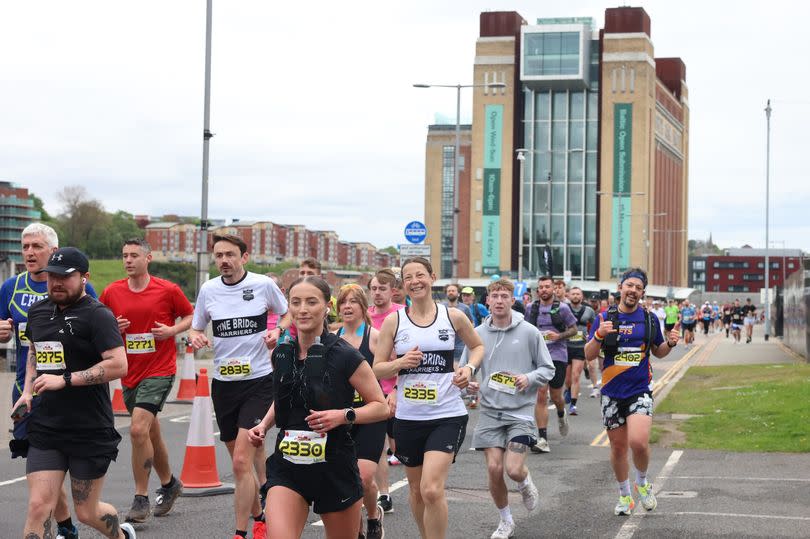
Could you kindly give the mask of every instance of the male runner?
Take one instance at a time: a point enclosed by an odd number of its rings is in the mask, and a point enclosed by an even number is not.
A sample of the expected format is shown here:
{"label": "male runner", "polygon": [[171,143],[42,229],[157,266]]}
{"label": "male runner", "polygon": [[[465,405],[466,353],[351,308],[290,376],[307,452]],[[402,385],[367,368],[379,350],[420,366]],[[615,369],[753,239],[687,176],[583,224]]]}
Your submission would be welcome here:
{"label": "male runner", "polygon": [[728,303],[724,303],[722,310],[722,319],[723,325],[725,329],[726,338],[728,338],[730,330],[732,313],[733,305]]}
{"label": "male runner", "polygon": [[664,307],[665,315],[664,328],[666,332],[670,332],[677,323],[679,319],[680,311],[676,302],[673,298],[668,298],[668,304]]}
{"label": "male runner", "polygon": [[[508,539],[514,535],[515,525],[508,502],[508,489],[503,477],[504,471],[516,483],[526,509],[530,512],[538,508],[539,494],[525,463],[528,448],[534,445],[536,428],[532,415],[535,402],[534,389],[548,382],[556,373],[543,337],[537,329],[511,308],[514,299],[514,285],[510,280],[501,278],[488,285],[488,302],[492,313],[475,330],[481,338],[488,353],[480,369],[482,383],[480,389],[481,410],[473,437],[473,446],[478,450],[484,450],[488,472],[489,490],[500,516],[500,523],[490,539]],[[466,351],[460,364],[466,364]]]}
{"label": "male runner", "polygon": [[90,263],[79,249],[68,247],[54,251],[46,267],[48,296],[31,307],[25,332],[29,347],[24,388],[15,406],[15,415],[31,407],[34,393],[39,396],[39,404],[32,410],[28,428],[29,447],[26,465],[29,494],[28,509],[24,534],[26,538],[53,537],[52,517],[66,473],[70,472],[73,503],[78,519],[110,539],[135,539],[135,532],[130,523],[121,524],[116,509],[111,505],[100,501],[101,490],[110,462],[116,459],[121,438],[115,428],[108,382],[127,374],[127,365],[123,342],[114,317],[107,308],[85,293]]}
{"label": "male runner", "polygon": [[[47,294],[47,274],[41,271],[46,266],[50,256],[58,247],[58,236],[52,227],[41,223],[31,223],[21,233],[22,253],[26,271],[7,279],[0,288],[0,342],[6,343],[14,336],[16,347],[16,376],[12,392],[12,404],[19,399],[24,386],[29,343],[25,336],[29,309],[37,302],[45,298]],[[70,516],[65,488],[62,486],[54,513],[54,517],[57,522],[58,532],[66,539],[77,539],[79,536]],[[22,419],[14,423],[12,438],[9,444],[12,458],[23,457],[27,454],[27,427],[29,415],[24,415]],[[95,298],[96,293],[89,281],[85,286],[86,293]],[[36,407],[39,399],[35,397],[32,405]]]}
{"label": "male runner", "polygon": [[[464,313],[473,324],[474,320],[469,306],[465,303],[459,300],[460,296],[460,286],[455,283],[448,283],[445,287],[446,300],[442,302],[445,306],[456,308]],[[464,342],[458,339],[454,351],[454,361],[458,362],[464,349]]]}
{"label": "male runner", "polygon": [[[596,316],[595,311],[588,305],[583,302],[583,291],[578,287],[572,287],[569,292],[571,312],[576,320],[577,333],[567,341],[567,350],[569,362],[570,378],[569,384],[570,402],[568,413],[572,415],[578,415],[577,404],[580,387],[580,378],[585,364],[584,345],[590,326]],[[588,370],[593,387],[590,397],[596,397],[599,392],[596,373],[595,361],[590,361]]]}
{"label": "male runner", "polygon": [[562,302],[569,303],[568,292],[568,288],[564,280],[555,280],[554,283],[554,296],[556,300]]}
{"label": "male runner", "polygon": [[560,435],[567,436],[569,429],[569,425],[563,397],[563,388],[568,360],[566,340],[577,333],[576,319],[567,304],[556,300],[553,296],[553,281],[551,277],[543,276],[538,279],[538,300],[531,305],[528,321],[536,326],[543,335],[555,367],[555,374],[548,384],[538,388],[535,414],[539,436],[536,444],[531,447],[532,451],[538,453],[549,453],[550,449],[547,439],[548,411],[547,406],[549,393],[556,408]]}
{"label": "male runner", "polygon": [[[373,327],[379,331],[385,318],[391,313],[404,308],[403,304],[392,302],[394,288],[398,283],[398,277],[389,269],[382,269],[377,272],[370,282],[369,286],[372,303],[368,311]],[[388,464],[400,464],[393,454],[395,447],[395,441],[393,437],[393,417],[389,417],[387,427],[387,437],[386,441],[389,457],[385,447],[379,461],[375,477],[379,492],[378,502],[385,513],[393,513],[393,502],[389,492],[390,486]],[[396,401],[396,376],[394,377],[380,380],[380,384],[390,406]]]}
{"label": "male runner", "polygon": [[712,323],[713,310],[709,302],[707,300],[700,310],[702,326],[703,326],[703,334],[707,336]]}
{"label": "male runner", "polygon": [[617,515],[630,515],[635,505],[629,483],[628,448],[631,453],[636,472],[636,489],[643,507],[648,511],[654,510],[657,504],[652,485],[646,480],[650,456],[649,439],[653,411],[651,353],[660,358],[664,358],[679,341],[679,331],[676,327],[664,338],[654,317],[638,307],[647,287],[647,274],[639,268],[633,268],[624,273],[621,279],[619,304],[597,318],[591,329],[589,340],[585,348],[586,357],[595,358],[601,349],[605,354],[602,393],[602,409],[603,423],[607,431],[611,449],[610,461],[619,487],[620,497],[613,513]]}
{"label": "male runner", "polygon": [[287,311],[286,299],[272,280],[265,276],[246,271],[244,267],[249,258],[246,244],[236,235],[213,235],[213,255],[220,275],[204,283],[199,292],[189,335],[194,348],[198,349],[212,345],[204,332],[208,322],[212,323],[214,358],[214,371],[211,394],[220,435],[232,458],[235,486],[234,500],[236,529],[234,539],[244,539],[247,535],[248,516],[253,516],[253,537],[265,537],[266,528],[258,494],[259,484],[252,468],[256,449],[249,441],[248,431],[262,420],[272,402],[272,367],[267,349],[275,346],[282,327],[267,331],[267,311],[285,315]]}
{"label": "male runner", "polygon": [[746,343],[751,343],[752,337],[753,327],[756,321],[756,306],[752,302],[751,298],[747,298],[746,304],[742,307],[745,313],[745,317],[744,320],[746,332]]}
{"label": "male runner", "polygon": [[682,308],[680,310],[680,318],[682,326],[685,346],[688,350],[690,344],[694,342],[694,332],[697,321],[697,317],[696,308],[690,304],[689,299],[684,299]]}
{"label": "male runner", "polygon": [[733,306],[730,311],[730,324],[732,335],[734,339],[733,344],[739,344],[741,339],[741,331],[743,327],[745,318],[747,311],[740,303],[739,299],[735,299]]}
{"label": "male runner", "polygon": [[135,494],[126,521],[143,523],[152,512],[148,496],[148,481],[153,466],[162,484],[157,490],[154,511],[155,516],[167,515],[182,490],[182,483],[173,475],[169,464],[168,453],[157,418],[172,388],[176,370],[176,351],[175,336],[191,327],[193,308],[177,284],[150,275],[148,269],[152,257],[150,244],[141,239],[128,239],[122,247],[123,263],[127,278],[113,282],[102,293],[100,301],[109,307],[115,316],[124,339],[127,354],[128,374],[122,380],[124,402],[131,415],[130,435],[132,446],[131,462],[135,486]]}
{"label": "male runner", "polygon": [[461,295],[463,303],[468,306],[470,313],[472,316],[472,322],[474,327],[480,324],[485,317],[489,315],[489,311],[483,304],[476,301],[474,288],[468,286],[462,288]]}

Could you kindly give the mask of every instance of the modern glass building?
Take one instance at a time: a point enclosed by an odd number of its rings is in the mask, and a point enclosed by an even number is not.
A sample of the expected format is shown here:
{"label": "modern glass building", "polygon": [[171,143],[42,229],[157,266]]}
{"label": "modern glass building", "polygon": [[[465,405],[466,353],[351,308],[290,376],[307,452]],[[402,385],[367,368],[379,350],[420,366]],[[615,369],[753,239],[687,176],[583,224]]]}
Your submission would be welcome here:
{"label": "modern glass building", "polygon": [[34,209],[34,202],[27,189],[11,182],[5,181],[0,181],[0,258],[9,258],[16,266],[21,267],[23,263],[21,252],[21,233],[26,226],[41,218],[40,212]]}
{"label": "modern glass building", "polygon": [[[575,279],[597,279],[596,235],[597,159],[599,123],[599,40],[591,18],[539,19],[536,25],[526,25],[521,28],[522,50],[520,77],[524,96],[523,118],[526,159],[523,174],[523,200],[522,213],[524,274],[562,275],[568,270]],[[550,245],[552,268],[546,267],[545,249]]]}

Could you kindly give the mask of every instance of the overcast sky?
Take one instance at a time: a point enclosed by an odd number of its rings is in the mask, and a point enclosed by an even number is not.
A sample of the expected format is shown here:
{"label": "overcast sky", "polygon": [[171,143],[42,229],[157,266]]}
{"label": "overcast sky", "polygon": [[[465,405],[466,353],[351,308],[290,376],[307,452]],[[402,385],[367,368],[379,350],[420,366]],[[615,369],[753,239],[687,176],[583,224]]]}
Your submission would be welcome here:
{"label": "overcast sky", "polygon": [[[286,2],[214,0],[213,36],[210,217],[268,220],[336,231],[343,240],[372,242],[379,247],[404,242],[402,230],[407,221],[423,218],[424,149],[427,126],[438,114],[454,118],[455,91],[412,89],[412,82],[470,83],[481,10],[516,10],[531,24],[539,17],[592,16],[601,28],[607,3],[572,0],[564,2],[511,1]],[[43,198],[49,213],[61,211],[55,195],[64,186],[81,184],[110,211],[121,209],[134,213],[200,215],[205,1],[0,1],[0,179],[18,182]],[[810,10],[806,2],[687,2],[641,2],[651,17],[655,56],[680,56],[686,65],[691,115],[689,237],[703,239],[711,233],[719,246],[765,245],[765,102],[772,98],[771,239],[810,251],[810,190],[807,171],[810,61],[810,40],[806,37]],[[469,95],[462,103],[462,120],[470,119]]]}

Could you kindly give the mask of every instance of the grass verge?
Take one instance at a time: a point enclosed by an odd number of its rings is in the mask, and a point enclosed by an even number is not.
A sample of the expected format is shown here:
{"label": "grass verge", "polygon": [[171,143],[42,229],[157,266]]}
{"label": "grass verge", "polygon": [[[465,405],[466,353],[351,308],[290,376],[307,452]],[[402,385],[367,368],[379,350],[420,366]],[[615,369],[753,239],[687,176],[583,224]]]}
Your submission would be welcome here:
{"label": "grass verge", "polygon": [[687,436],[681,447],[746,452],[810,452],[810,364],[771,365],[708,367],[691,367],[656,410],[660,412],[697,415],[680,423],[679,430]]}

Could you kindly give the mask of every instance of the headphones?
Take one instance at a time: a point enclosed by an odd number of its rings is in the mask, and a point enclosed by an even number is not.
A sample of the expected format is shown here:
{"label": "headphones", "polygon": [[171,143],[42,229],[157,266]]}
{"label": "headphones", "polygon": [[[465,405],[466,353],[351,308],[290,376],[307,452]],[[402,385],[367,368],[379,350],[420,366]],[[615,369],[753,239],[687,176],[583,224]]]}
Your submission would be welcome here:
{"label": "headphones", "polygon": [[84,285],[87,281],[87,279],[86,278],[82,278],[82,282]]}

